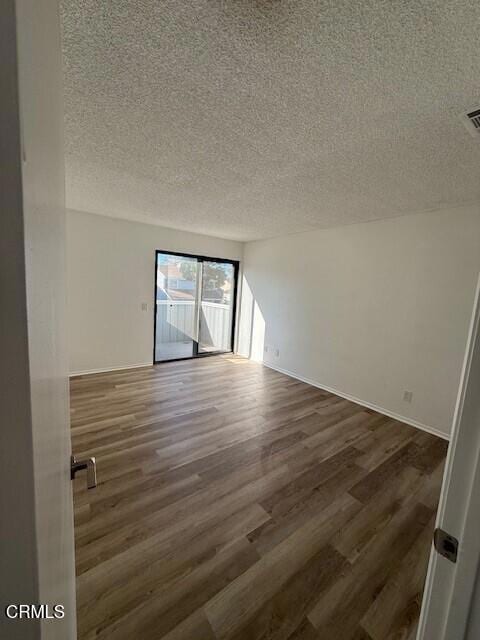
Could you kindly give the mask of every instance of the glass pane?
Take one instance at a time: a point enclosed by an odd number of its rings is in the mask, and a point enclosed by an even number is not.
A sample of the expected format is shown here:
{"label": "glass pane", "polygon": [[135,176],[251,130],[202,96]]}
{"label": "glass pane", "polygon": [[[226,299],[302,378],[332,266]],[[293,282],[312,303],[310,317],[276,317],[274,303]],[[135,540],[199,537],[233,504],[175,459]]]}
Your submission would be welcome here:
{"label": "glass pane", "polygon": [[156,328],[155,361],[161,361],[194,356],[194,343],[196,339],[195,319],[197,279],[198,275],[198,261],[194,258],[157,253]]}
{"label": "glass pane", "polygon": [[232,334],[234,287],[234,268],[232,264],[213,261],[204,261],[202,264],[203,268],[201,294],[201,302],[199,316],[199,352],[204,353],[214,351],[230,351],[232,347],[231,340]]}

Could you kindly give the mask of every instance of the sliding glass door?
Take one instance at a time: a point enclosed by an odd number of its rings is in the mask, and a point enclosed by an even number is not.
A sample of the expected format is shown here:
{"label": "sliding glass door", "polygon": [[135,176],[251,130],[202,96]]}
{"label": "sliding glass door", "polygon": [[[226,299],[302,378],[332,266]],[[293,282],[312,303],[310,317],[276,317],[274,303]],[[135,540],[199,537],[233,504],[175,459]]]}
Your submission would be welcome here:
{"label": "sliding glass door", "polygon": [[155,334],[155,361],[192,357],[194,353],[194,346],[197,340],[196,324],[198,276],[199,266],[196,259],[185,256],[176,256],[169,254],[157,252],[156,257],[156,311]]}
{"label": "sliding glass door", "polygon": [[232,349],[232,333],[235,279],[234,264],[215,261],[202,261],[201,297],[199,315],[199,328],[198,349],[199,353],[205,353],[223,351],[228,351]]}
{"label": "sliding glass door", "polygon": [[236,291],[238,266],[237,262],[213,258],[156,251],[155,319],[154,362],[181,359],[232,351],[234,330]]}

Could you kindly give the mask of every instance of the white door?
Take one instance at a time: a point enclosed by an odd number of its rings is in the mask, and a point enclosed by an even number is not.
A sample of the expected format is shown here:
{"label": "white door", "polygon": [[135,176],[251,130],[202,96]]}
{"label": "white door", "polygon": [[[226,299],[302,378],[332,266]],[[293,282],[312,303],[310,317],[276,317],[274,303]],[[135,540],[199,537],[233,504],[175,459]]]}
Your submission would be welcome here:
{"label": "white door", "polygon": [[[467,630],[469,624],[476,624],[471,609],[480,551],[480,340],[480,279],[475,300],[467,348],[455,415],[451,442],[448,455],[436,525],[459,541],[458,559],[455,564],[432,549],[417,640],[457,640],[479,638],[480,634],[472,635]],[[480,583],[477,588],[480,594]]]}
{"label": "white door", "polygon": [[[69,473],[70,443],[68,408],[67,356],[65,334],[65,222],[62,84],[58,0],[2,0],[0,11],[0,59],[2,67],[0,113],[0,197],[1,201],[0,264],[0,332],[1,336],[0,371],[0,408],[1,580],[0,638],[9,639],[73,640],[76,636],[72,491]],[[8,618],[4,609],[9,604],[43,604],[48,606],[63,605],[66,616],[47,620]],[[19,611],[12,607],[9,611],[13,617]]]}

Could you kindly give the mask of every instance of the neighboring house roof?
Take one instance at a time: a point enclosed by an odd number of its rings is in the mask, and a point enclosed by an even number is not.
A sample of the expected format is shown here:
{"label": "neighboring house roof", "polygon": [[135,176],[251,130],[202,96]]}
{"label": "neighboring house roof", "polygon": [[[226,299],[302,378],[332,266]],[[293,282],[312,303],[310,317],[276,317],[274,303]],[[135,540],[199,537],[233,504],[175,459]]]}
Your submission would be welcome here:
{"label": "neighboring house roof", "polygon": [[157,292],[156,299],[161,301],[162,300],[168,300],[169,298],[168,294],[167,293],[163,288],[159,287],[157,287]]}
{"label": "neighboring house roof", "polygon": [[185,290],[171,289],[166,290],[162,287],[157,287],[157,301],[169,300],[176,301],[194,301],[195,297],[193,294]]}
{"label": "neighboring house roof", "polygon": [[163,273],[166,277],[171,278],[180,279],[184,279],[180,270],[177,263],[170,262],[167,264],[158,264],[158,270]]}
{"label": "neighboring house roof", "polygon": [[194,301],[195,297],[192,293],[184,290],[173,289],[175,290],[169,289],[168,293],[170,297],[170,299],[175,300],[186,300],[184,301],[190,300]]}

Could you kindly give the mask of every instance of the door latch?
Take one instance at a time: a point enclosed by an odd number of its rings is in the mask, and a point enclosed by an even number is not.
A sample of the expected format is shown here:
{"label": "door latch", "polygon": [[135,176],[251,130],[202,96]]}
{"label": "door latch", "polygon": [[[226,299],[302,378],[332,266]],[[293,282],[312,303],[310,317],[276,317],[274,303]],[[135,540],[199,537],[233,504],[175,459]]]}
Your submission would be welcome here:
{"label": "door latch", "polygon": [[434,546],[437,552],[452,562],[456,564],[459,544],[457,539],[438,527],[434,533]]}
{"label": "door latch", "polygon": [[97,487],[96,470],[96,462],[95,457],[91,457],[80,460],[76,460],[75,456],[71,455],[71,479],[73,480],[77,472],[86,468],[87,472],[87,488],[90,489]]}

